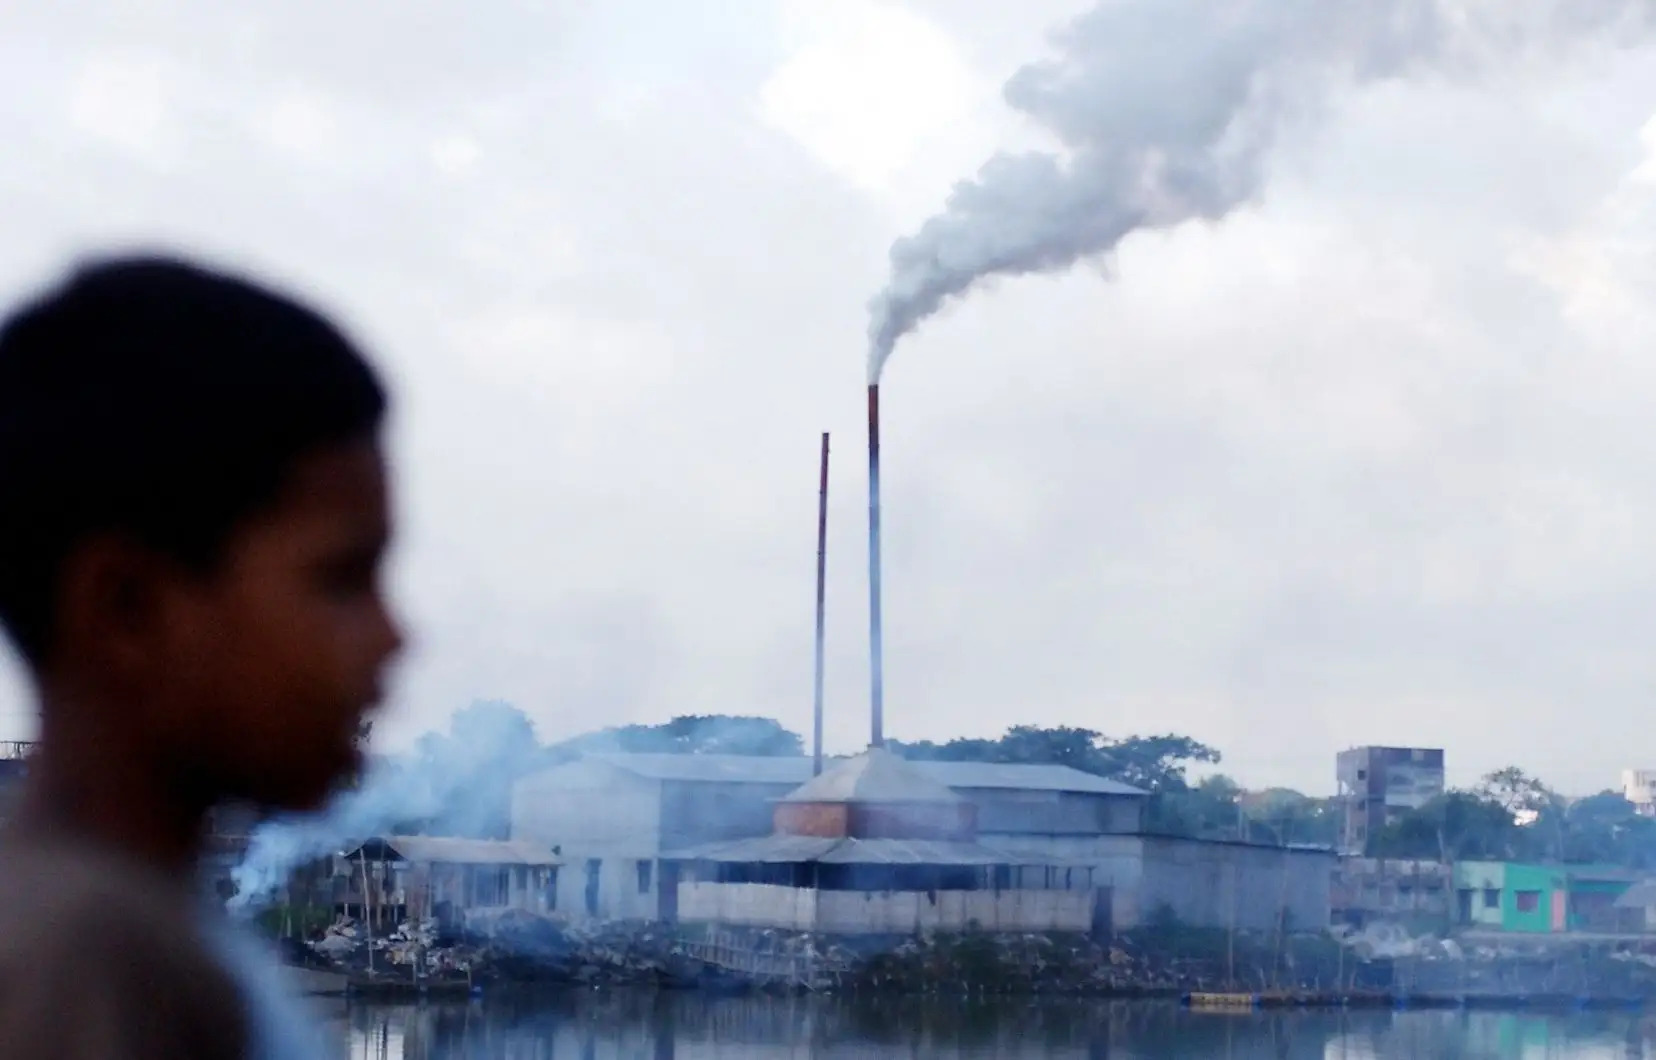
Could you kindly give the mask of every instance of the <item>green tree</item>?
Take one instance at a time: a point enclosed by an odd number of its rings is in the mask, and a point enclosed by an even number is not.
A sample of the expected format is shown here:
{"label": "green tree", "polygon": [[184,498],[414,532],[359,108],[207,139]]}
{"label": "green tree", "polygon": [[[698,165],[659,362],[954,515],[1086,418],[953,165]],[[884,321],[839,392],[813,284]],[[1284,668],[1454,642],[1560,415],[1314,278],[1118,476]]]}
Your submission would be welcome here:
{"label": "green tree", "polygon": [[1243,800],[1244,834],[1249,839],[1285,845],[1296,844],[1331,846],[1337,842],[1340,828],[1340,814],[1332,799],[1310,797],[1292,789],[1272,788],[1245,796]]}
{"label": "green tree", "polygon": [[1607,791],[1574,801],[1564,810],[1565,860],[1577,863],[1593,862],[1617,864],[1640,870],[1656,870],[1656,820],[1639,815],[1635,807],[1618,792]]}
{"label": "green tree", "polygon": [[1480,797],[1503,807],[1518,827],[1513,834],[1513,856],[1526,859],[1562,860],[1565,856],[1566,841],[1564,800],[1539,780],[1514,765],[1488,773],[1475,790]]}
{"label": "green tree", "polygon": [[1239,802],[1242,792],[1241,786],[1223,773],[1208,776],[1193,787],[1185,786],[1178,790],[1164,790],[1153,794],[1146,810],[1146,827],[1151,833],[1202,838],[1240,838],[1241,809]]}
{"label": "green tree", "polygon": [[684,715],[659,724],[634,724],[606,729],[573,738],[549,749],[553,759],[563,759],[587,751],[610,751],[632,753],[725,754],[772,756],[797,756],[803,754],[803,742],[800,736],[773,719],[754,716],[708,715]]}
{"label": "green tree", "polygon": [[1463,860],[1508,860],[1518,857],[1523,847],[1523,836],[1506,806],[1477,792],[1452,790],[1380,829],[1371,836],[1368,851],[1371,856],[1452,861]]}
{"label": "green tree", "polygon": [[939,744],[929,741],[906,743],[893,741],[892,748],[910,759],[920,759],[1066,765],[1081,771],[1131,784],[1153,793],[1186,790],[1186,770],[1192,763],[1216,763],[1221,759],[1218,751],[1189,737],[1175,735],[1133,736],[1114,740],[1094,730],[1074,727],[1014,726],[998,739],[962,738]]}

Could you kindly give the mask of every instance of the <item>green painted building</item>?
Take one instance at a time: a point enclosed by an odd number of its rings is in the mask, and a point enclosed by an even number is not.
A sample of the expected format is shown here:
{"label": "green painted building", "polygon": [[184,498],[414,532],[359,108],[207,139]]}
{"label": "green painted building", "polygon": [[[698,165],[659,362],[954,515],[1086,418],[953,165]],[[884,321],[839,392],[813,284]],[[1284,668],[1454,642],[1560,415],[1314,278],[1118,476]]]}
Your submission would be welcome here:
{"label": "green painted building", "polygon": [[1460,928],[1525,933],[1614,930],[1614,903],[1638,878],[1636,873],[1614,866],[1590,865],[1545,865],[1503,862],[1468,861],[1454,864],[1455,922]]}

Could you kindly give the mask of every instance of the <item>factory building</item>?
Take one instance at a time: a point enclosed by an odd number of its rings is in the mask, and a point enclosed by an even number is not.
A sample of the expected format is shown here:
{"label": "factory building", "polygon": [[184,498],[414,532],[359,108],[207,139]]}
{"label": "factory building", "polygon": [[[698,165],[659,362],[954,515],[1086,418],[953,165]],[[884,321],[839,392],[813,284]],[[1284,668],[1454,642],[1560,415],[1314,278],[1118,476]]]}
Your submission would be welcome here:
{"label": "factory building", "polygon": [[[903,763],[914,776],[947,789],[972,808],[972,843],[1035,868],[1060,865],[1089,870],[1088,883],[1115,928],[1130,928],[1168,913],[1189,924],[1245,928],[1320,927],[1328,923],[1334,856],[1326,852],[1143,834],[1145,791],[1063,766],[916,761]],[[798,842],[777,824],[778,806],[813,778],[811,760],[803,757],[592,753],[523,778],[514,790],[511,836],[557,849],[563,863],[552,904],[560,915],[604,919],[679,920],[686,876],[703,883],[706,866],[689,870],[682,854],[714,854],[713,844],[752,840]],[[845,856],[824,850],[813,855],[818,865]],[[743,853],[733,845],[720,856]]]}
{"label": "factory building", "polygon": [[1091,885],[1091,870],[1037,855],[1008,853],[978,843],[976,806],[883,748],[837,763],[775,804],[772,835],[710,844],[674,852],[671,860],[682,866],[677,915],[682,922],[844,934],[877,935],[977,929],[1008,932],[1109,930],[1108,907]]}

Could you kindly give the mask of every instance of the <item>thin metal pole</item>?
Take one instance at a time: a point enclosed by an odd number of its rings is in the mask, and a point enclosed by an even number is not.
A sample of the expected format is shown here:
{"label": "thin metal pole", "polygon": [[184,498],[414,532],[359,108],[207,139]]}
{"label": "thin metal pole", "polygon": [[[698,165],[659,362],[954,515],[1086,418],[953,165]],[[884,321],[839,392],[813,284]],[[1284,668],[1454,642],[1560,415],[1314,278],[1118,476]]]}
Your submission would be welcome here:
{"label": "thin metal pole", "polygon": [[879,391],[877,383],[868,387],[869,510],[870,659],[871,679],[871,747],[883,747],[883,660],[881,598],[880,470],[879,465]]}
{"label": "thin metal pole", "polygon": [[823,764],[826,560],[830,444],[830,434],[824,431],[821,440],[815,595],[815,633],[813,716],[813,776],[821,774]]}

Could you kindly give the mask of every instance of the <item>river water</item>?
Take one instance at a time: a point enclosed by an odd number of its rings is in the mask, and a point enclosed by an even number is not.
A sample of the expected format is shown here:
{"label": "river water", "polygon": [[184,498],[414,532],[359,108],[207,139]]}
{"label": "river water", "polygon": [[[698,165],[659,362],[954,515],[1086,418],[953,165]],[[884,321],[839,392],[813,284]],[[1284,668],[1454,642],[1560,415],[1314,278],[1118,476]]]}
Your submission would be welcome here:
{"label": "river water", "polygon": [[694,994],[592,991],[481,999],[467,1004],[407,1005],[336,1003],[328,1014],[354,1060],[695,1060],[702,1058],[1037,1058],[1260,1058],[1266,1060],[1389,1060],[1396,1058],[1627,1060],[1656,1056],[1656,1014],[1583,1012],[1554,1015],[1477,1012],[1299,1012],[1264,1014],[1200,1014],[1156,1002],[936,1002],[913,999],[720,998]]}

